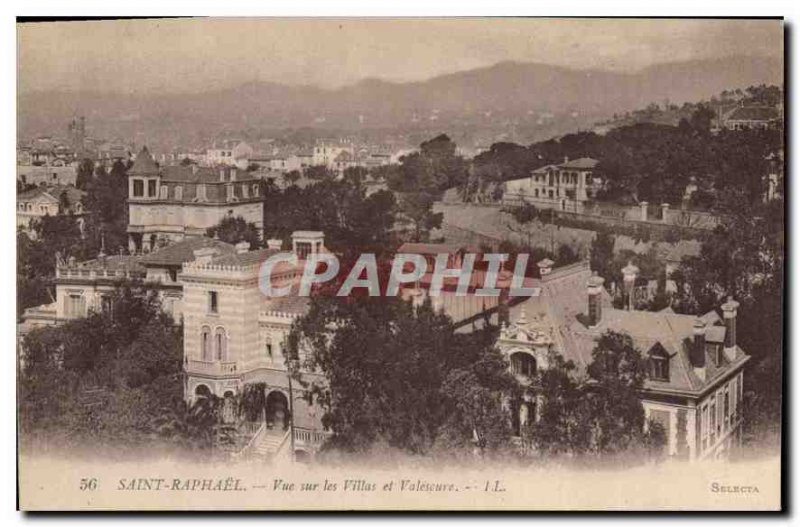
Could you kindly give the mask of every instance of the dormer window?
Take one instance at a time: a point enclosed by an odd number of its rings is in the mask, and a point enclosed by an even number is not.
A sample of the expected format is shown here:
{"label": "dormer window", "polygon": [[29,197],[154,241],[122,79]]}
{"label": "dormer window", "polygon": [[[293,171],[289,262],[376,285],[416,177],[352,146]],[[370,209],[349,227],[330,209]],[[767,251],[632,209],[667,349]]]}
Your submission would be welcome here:
{"label": "dormer window", "polygon": [[157,195],[157,182],[158,181],[150,179],[152,180],[148,180],[148,197],[156,197]]}
{"label": "dormer window", "polygon": [[669,372],[669,355],[660,343],[656,343],[651,349],[649,353],[649,376],[651,380],[660,381],[669,381],[670,377]]}
{"label": "dormer window", "polygon": [[143,181],[139,179],[135,179],[133,182],[133,197],[143,197],[144,193],[144,183]]}

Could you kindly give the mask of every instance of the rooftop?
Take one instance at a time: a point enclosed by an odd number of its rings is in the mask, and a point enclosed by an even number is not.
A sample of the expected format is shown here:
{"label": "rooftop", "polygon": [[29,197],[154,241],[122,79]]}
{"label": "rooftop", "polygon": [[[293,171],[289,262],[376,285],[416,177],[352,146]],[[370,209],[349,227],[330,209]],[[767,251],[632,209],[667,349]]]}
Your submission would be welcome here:
{"label": "rooftop", "polygon": [[216,266],[247,267],[262,263],[268,258],[283,251],[272,249],[259,249],[257,250],[240,253],[235,252],[216,257],[212,260],[211,264]]}
{"label": "rooftop", "polygon": [[567,161],[559,165],[560,168],[569,169],[581,169],[586,170],[593,169],[598,165],[598,161],[592,158],[586,157],[576,159]]}
{"label": "rooftop", "polygon": [[157,175],[159,172],[159,168],[146,146],[137,154],[129,173],[132,175]]}
{"label": "rooftop", "polygon": [[757,121],[767,121],[779,119],[778,111],[774,108],[766,106],[740,106],[730,111],[725,117],[725,121],[734,120]]}
{"label": "rooftop", "polygon": [[202,236],[204,237],[192,237],[176,243],[174,243],[142,257],[140,261],[142,265],[149,266],[181,266],[183,263],[195,260],[194,251],[203,248],[216,248],[220,255],[230,254],[235,252],[234,246],[222,241]]}
{"label": "rooftop", "polygon": [[[699,392],[726,371],[731,362],[725,356],[719,367],[710,355],[706,357],[706,369],[705,380],[697,375],[689,360],[689,348],[692,344],[695,316],[678,314],[666,310],[659,312],[614,309],[611,305],[611,298],[604,289],[600,300],[603,305],[600,325],[594,328],[588,326],[586,312],[587,300],[586,285],[592,275],[587,266],[582,269],[575,267],[573,272],[558,274],[554,280],[550,278],[537,281],[535,285],[542,288],[541,294],[530,298],[510,309],[510,321],[518,321],[524,309],[527,327],[531,327],[531,323],[552,335],[555,349],[576,365],[578,375],[582,374],[592,361],[592,353],[600,336],[608,330],[629,334],[635,345],[645,355],[658,346],[663,349],[670,358],[669,381],[647,380],[645,388],[670,391]],[[717,325],[706,326],[706,333],[709,343],[724,340],[725,327]],[[740,364],[748,358],[737,346],[733,363]]]}

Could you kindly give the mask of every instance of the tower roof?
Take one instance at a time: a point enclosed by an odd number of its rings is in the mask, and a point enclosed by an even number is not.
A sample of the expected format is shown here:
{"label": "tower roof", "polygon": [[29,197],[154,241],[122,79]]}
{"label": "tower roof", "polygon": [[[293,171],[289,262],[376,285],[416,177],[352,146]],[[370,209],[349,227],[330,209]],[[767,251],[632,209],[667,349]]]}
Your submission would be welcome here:
{"label": "tower roof", "polygon": [[157,175],[159,172],[159,168],[146,146],[136,155],[134,163],[129,172],[132,175]]}

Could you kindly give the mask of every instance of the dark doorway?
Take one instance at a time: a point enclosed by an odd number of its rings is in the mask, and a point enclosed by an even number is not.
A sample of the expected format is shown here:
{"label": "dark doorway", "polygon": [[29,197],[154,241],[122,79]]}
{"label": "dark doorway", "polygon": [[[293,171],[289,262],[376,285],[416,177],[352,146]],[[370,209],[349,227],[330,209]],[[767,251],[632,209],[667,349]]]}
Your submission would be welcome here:
{"label": "dark doorway", "polygon": [[289,425],[289,405],[286,397],[281,391],[273,391],[268,394],[266,401],[266,417],[267,427],[273,429],[281,429],[286,430]]}

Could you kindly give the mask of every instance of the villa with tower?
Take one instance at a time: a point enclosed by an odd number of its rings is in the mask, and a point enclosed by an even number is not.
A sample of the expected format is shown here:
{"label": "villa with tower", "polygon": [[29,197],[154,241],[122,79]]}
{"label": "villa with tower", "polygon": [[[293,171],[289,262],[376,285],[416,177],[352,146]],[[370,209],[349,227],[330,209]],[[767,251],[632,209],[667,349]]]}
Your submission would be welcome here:
{"label": "villa with tower", "polygon": [[255,224],[259,231],[263,232],[263,198],[260,178],[234,166],[200,167],[196,165],[159,167],[145,146],[138,154],[129,172],[128,191],[129,223],[128,228],[130,253],[149,252],[168,243],[182,240],[187,236],[203,236],[208,228],[217,224],[226,217],[240,217],[249,223]]}

